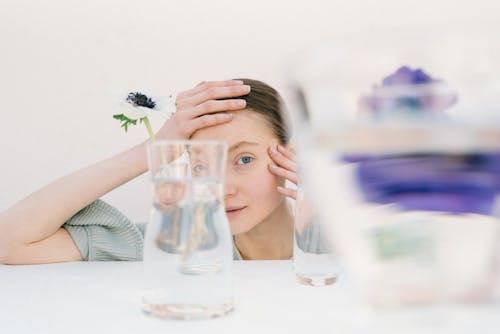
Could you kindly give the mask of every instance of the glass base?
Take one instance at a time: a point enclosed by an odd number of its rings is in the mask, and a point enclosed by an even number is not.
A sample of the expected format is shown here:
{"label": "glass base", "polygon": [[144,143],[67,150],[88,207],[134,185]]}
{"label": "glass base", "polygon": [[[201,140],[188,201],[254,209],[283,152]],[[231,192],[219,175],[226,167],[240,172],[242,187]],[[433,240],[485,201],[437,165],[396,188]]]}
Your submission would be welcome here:
{"label": "glass base", "polygon": [[309,277],[296,273],[296,278],[299,283],[304,285],[315,286],[326,286],[334,284],[337,280],[337,276],[325,277]]}
{"label": "glass base", "polygon": [[226,315],[234,309],[233,302],[228,303],[212,305],[188,304],[158,304],[144,303],[142,308],[145,313],[151,316],[159,318],[184,320],[214,318]]}

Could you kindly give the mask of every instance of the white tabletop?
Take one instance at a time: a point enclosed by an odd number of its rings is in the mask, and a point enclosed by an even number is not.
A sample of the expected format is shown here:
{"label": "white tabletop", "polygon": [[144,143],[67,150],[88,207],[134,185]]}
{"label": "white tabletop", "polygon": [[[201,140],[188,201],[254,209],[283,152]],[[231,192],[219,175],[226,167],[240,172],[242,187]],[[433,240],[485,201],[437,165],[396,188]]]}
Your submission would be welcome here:
{"label": "white tabletop", "polygon": [[141,312],[140,304],[142,264],[137,262],[90,262],[27,266],[0,266],[0,333],[164,333],[301,333],[402,333],[461,333],[500,333],[500,305],[447,307],[401,311],[381,311],[375,312],[355,306],[350,294],[349,280],[344,278],[334,285],[326,287],[311,287],[297,284],[293,276],[290,261],[234,261],[235,296],[235,311],[224,317],[215,319],[186,321],[176,320],[162,320],[148,317]]}

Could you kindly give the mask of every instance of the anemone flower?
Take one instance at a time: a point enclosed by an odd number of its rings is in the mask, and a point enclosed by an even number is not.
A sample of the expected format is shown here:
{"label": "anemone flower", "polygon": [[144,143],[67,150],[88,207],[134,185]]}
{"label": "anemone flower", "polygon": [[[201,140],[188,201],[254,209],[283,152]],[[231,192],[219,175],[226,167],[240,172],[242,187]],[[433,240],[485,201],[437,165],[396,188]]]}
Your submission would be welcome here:
{"label": "anemone flower", "polygon": [[159,117],[165,119],[169,118],[175,110],[175,96],[172,94],[165,97],[157,97],[153,98],[141,92],[130,92],[125,99],[121,100],[119,107],[120,113],[114,114],[113,118],[121,121],[121,125],[127,132],[130,125],[136,125],[138,121],[145,124],[150,137],[153,141],[155,138],[154,133],[152,130],[150,122],[150,118]]}

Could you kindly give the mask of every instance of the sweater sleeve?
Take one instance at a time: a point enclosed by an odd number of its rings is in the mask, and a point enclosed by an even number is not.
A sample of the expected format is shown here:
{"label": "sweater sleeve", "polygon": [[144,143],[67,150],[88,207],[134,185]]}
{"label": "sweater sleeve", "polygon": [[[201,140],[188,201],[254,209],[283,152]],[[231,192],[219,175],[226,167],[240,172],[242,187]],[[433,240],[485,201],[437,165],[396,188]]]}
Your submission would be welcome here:
{"label": "sweater sleeve", "polygon": [[114,260],[135,261],[142,260],[143,238],[142,230],[118,210],[101,200],[97,200],[92,203],[78,212],[66,222],[62,227],[66,229],[73,239],[84,260],[89,261],[105,261]]}
{"label": "sweater sleeve", "polygon": [[296,230],[295,233],[295,241],[300,249],[306,253],[321,254],[329,252],[327,244],[325,243],[324,236],[325,232],[323,228],[316,222],[314,222],[307,226],[307,227],[304,231],[300,233]]}

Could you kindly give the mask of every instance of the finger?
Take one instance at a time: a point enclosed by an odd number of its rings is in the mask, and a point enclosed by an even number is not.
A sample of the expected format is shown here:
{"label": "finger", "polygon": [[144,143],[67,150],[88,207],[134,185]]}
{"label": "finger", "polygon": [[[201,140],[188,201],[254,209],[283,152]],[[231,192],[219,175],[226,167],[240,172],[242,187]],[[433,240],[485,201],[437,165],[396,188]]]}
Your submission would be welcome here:
{"label": "finger", "polygon": [[250,92],[251,88],[249,85],[234,85],[232,86],[214,87],[210,87],[201,91],[198,93],[187,98],[181,102],[188,105],[196,106],[206,101],[227,98],[237,97],[246,95]]}
{"label": "finger", "polygon": [[244,82],[240,80],[226,80],[222,81],[209,81],[207,82],[203,81],[193,88],[187,91],[186,92],[186,97],[192,96],[197,94],[206,89],[213,87],[222,87],[235,86],[239,86],[244,84]]}
{"label": "finger", "polygon": [[189,128],[189,133],[193,133],[197,130],[203,128],[220,124],[228,122],[232,120],[233,115],[229,113],[220,113],[212,115],[205,115],[194,119],[190,121]]}
{"label": "finger", "polygon": [[278,151],[289,159],[296,161],[296,155],[294,151],[290,149],[288,149],[281,145],[278,145],[277,150],[278,148]]}
{"label": "finger", "polygon": [[176,105],[179,105],[180,101],[181,102],[190,96],[190,91],[192,90],[186,90],[188,91],[183,91],[177,94],[176,99]]}
{"label": "finger", "polygon": [[195,87],[195,88],[187,90],[182,92],[177,95],[176,100],[176,106],[178,102],[181,101],[190,96],[194,93],[191,92],[197,87],[198,87],[206,83],[206,81],[200,81]]}
{"label": "finger", "polygon": [[269,151],[270,155],[274,162],[288,170],[295,172],[297,172],[297,165],[295,161],[282,154],[276,147],[270,146]]}
{"label": "finger", "polygon": [[228,80],[224,81],[211,81],[213,82],[202,81],[193,88],[180,92],[177,96],[176,100],[177,106],[182,106],[186,99],[197,94],[203,90],[212,87],[222,87],[242,85],[245,84],[240,80]]}
{"label": "finger", "polygon": [[278,192],[282,194],[295,200],[296,200],[297,196],[297,191],[293,189],[286,188],[278,186],[277,188]]}
{"label": "finger", "polygon": [[199,105],[192,109],[190,116],[193,118],[200,117],[206,114],[210,114],[219,112],[234,111],[244,109],[246,106],[246,101],[242,99],[233,99],[229,100],[224,100],[220,101],[214,100],[207,101]]}
{"label": "finger", "polygon": [[269,168],[272,173],[277,176],[287,179],[296,184],[297,184],[298,180],[298,178],[297,173],[275,165],[269,165]]}

